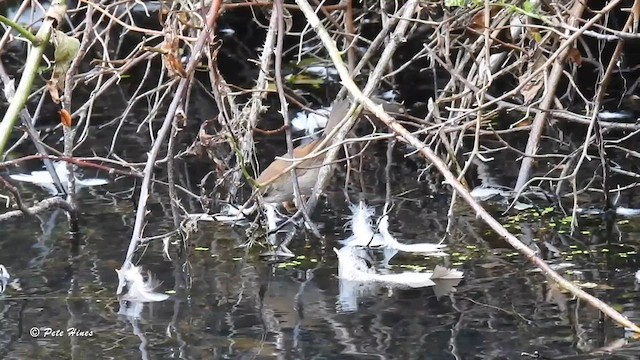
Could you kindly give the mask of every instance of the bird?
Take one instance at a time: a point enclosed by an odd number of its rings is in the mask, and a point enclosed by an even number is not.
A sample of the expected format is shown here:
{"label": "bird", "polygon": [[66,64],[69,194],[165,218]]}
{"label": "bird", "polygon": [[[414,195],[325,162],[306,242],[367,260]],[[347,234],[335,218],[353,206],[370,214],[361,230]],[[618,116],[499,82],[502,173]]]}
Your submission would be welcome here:
{"label": "bird", "polygon": [[[265,202],[278,204],[290,202],[294,199],[293,188],[293,178],[290,171],[285,171],[295,160],[303,158],[310,154],[318,148],[328,133],[332,131],[346,115],[349,109],[350,104],[348,100],[335,101],[332,107],[323,135],[318,139],[308,143],[299,146],[293,149],[293,160],[286,160],[282,158],[288,158],[287,154],[282,155],[281,158],[277,158],[261,172],[256,181]],[[316,182],[323,162],[325,157],[324,153],[314,157],[303,160],[296,166],[295,170],[301,195],[306,196],[310,195]]]}
{"label": "bird", "polygon": [[[289,203],[294,200],[293,185],[293,178],[290,171],[286,170],[297,159],[304,158],[313,152],[319,150],[319,146],[327,136],[345,117],[352,103],[347,99],[335,101],[332,105],[323,135],[318,139],[299,146],[293,149],[293,160],[285,160],[289,156],[285,154],[276,159],[262,171],[256,180],[264,201],[268,203]],[[312,158],[302,160],[296,167],[295,171],[301,196],[310,196],[325,158],[325,152]],[[379,104],[388,112],[403,113],[404,109],[401,104],[392,103],[374,97],[373,101]]]}

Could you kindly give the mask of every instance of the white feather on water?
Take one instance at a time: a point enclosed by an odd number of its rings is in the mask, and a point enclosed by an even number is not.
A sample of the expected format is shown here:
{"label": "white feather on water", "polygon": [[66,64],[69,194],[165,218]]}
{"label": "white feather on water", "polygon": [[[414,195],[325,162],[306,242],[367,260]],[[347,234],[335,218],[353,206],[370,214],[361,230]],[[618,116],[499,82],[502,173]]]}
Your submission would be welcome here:
{"label": "white feather on water", "polygon": [[169,295],[160,293],[154,291],[159,285],[151,275],[149,272],[147,275],[147,280],[144,279],[140,267],[132,265],[124,270],[116,270],[119,277],[124,279],[127,289],[127,293],[121,298],[124,300],[142,302],[156,302],[163,301],[169,298]]}
{"label": "white feather on water", "polygon": [[277,236],[277,232],[275,231],[278,227],[278,222],[281,218],[281,216],[276,209],[276,205],[270,203],[264,204],[265,210],[265,214],[267,222],[267,228],[269,233],[267,237],[267,240],[271,246],[275,248],[274,250],[266,252],[261,254],[261,256],[273,256],[277,258],[282,257],[290,258],[296,256],[288,247],[283,244],[279,244]]}
{"label": "white feather on water", "polygon": [[462,272],[438,266],[431,272],[406,272],[391,274],[381,274],[367,264],[364,260],[361,253],[365,250],[351,246],[345,246],[339,250],[335,248],[334,249],[338,257],[338,277],[345,280],[365,282],[379,282],[393,284],[403,285],[416,288],[436,285],[433,280],[445,280],[460,279],[464,276]]}
{"label": "white feather on water", "polygon": [[347,246],[376,247],[386,247],[406,252],[419,253],[428,253],[429,255],[446,256],[443,250],[446,249],[446,245],[429,243],[405,244],[399,242],[389,233],[388,215],[383,215],[378,222],[378,227],[379,233],[375,233],[372,221],[372,217],[376,214],[373,207],[366,206],[364,202],[360,202],[359,204],[351,206],[352,216],[348,224],[351,228],[352,232],[351,236],[342,242]]}
{"label": "white feather on water", "polygon": [[374,283],[383,283],[391,285],[402,285],[416,288],[436,285],[435,280],[460,280],[463,276],[462,272],[438,266],[431,272],[425,272],[379,273],[364,260],[369,258],[365,247],[383,247],[385,254],[384,265],[388,266],[390,259],[398,251],[410,252],[433,255],[447,255],[443,251],[446,247],[445,245],[429,243],[411,244],[403,244],[397,241],[389,232],[388,216],[384,215],[380,218],[378,226],[379,233],[375,233],[373,228],[372,219],[375,214],[374,208],[366,206],[364,202],[351,206],[352,216],[347,225],[351,227],[352,235],[342,242],[347,245],[340,249],[333,248],[338,257],[338,278],[349,282]]}
{"label": "white feather on water", "polygon": [[4,265],[0,265],[0,294],[4,293],[6,289],[7,284],[11,277],[8,271]]}
{"label": "white feather on water", "polygon": [[[37,185],[47,190],[51,195],[58,195],[58,190],[55,185],[55,183],[51,175],[48,171],[34,171],[29,174],[14,174],[10,175],[11,178],[17,181],[32,183],[32,184]],[[75,181],[76,185],[76,189],[87,187],[101,186],[109,183],[108,179],[94,178],[81,179],[76,176]],[[65,189],[68,188],[68,180],[69,174],[66,162],[54,162],[54,167],[62,185]]]}
{"label": "white feather on water", "polygon": [[502,189],[498,187],[493,187],[482,185],[473,189],[470,194],[474,199],[482,201],[486,201],[495,197],[504,198],[509,198],[512,194],[510,191]]}
{"label": "white feather on water", "polygon": [[[640,216],[640,209],[636,208],[628,208],[620,206],[615,208],[616,215],[623,217],[635,217]],[[579,214],[584,215],[594,215],[601,216],[606,212],[602,209],[590,208],[579,208],[575,211]]]}
{"label": "white feather on water", "polygon": [[404,244],[399,242],[389,233],[388,216],[384,215],[380,219],[378,227],[380,233],[384,241],[384,246],[399,250],[399,251],[417,253],[428,253],[431,255],[445,256],[448,255],[442,251],[446,249],[446,245],[429,243]]}
{"label": "white feather on water", "polygon": [[351,227],[352,234],[348,239],[341,241],[347,246],[380,247],[385,245],[382,235],[373,233],[372,218],[375,213],[374,207],[368,207],[363,201],[358,204],[349,206],[352,213],[351,219],[346,225]]}
{"label": "white feather on water", "polygon": [[219,213],[211,214],[213,215],[202,213],[193,213],[187,216],[191,219],[198,221],[215,221],[225,223],[246,223],[249,215],[253,214],[257,208],[257,204],[255,202],[251,207],[245,208],[231,204],[224,205]]}

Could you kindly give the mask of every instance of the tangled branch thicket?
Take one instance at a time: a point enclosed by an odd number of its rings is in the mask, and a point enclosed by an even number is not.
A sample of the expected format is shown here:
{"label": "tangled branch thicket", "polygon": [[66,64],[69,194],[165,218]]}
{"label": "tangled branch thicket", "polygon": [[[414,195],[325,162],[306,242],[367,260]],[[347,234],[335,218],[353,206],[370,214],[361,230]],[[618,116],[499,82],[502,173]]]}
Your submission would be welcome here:
{"label": "tangled branch thicket", "polygon": [[[380,119],[400,141],[408,143],[428,159],[427,171],[433,165],[464,199],[477,206],[463,185],[473,167],[496,159],[520,159],[517,178],[512,179],[513,199],[533,190],[560,204],[570,198],[575,212],[580,205],[580,193],[600,193],[605,208],[616,206],[610,195],[634,188],[640,176],[636,164],[640,154],[633,149],[639,129],[633,111],[640,80],[633,47],[640,39],[637,31],[640,18],[640,0],[600,2],[526,0],[517,2],[448,0],[443,2],[353,2],[349,0],[331,4],[298,0],[294,3],[195,1],[157,2],[80,0],[57,27],[81,41],[79,52],[64,77],[61,100],[72,113],[73,129],[65,129],[66,142],[64,155],[69,156],[88,139],[97,122],[91,118],[98,103],[115,93],[116,85],[127,83],[133,90],[127,96],[124,111],[99,126],[114,129],[110,147],[93,158],[134,170],[140,165],[119,155],[123,128],[145,107],[145,117],[135,120],[138,130],[147,129],[151,137],[135,224],[125,267],[129,264],[141,241],[154,166],[166,166],[176,226],[186,213],[178,199],[186,193],[177,191],[173,177],[175,156],[207,154],[215,169],[203,180],[214,179],[215,187],[203,188],[200,197],[190,193],[210,211],[221,202],[239,203],[238,188],[258,175],[253,134],[261,128],[267,104],[279,104],[284,115],[289,105],[306,106],[318,93],[304,92],[300,81],[280,81],[302,63],[331,63],[344,86],[337,97],[349,92],[353,102],[351,115],[333,135],[325,164],[335,159],[339,149],[354,143],[373,141],[371,136],[345,140],[361,104]],[[199,131],[190,148],[177,141],[185,126],[195,126],[193,95],[204,88],[218,109],[215,118],[195,124]],[[386,89],[399,89],[411,115],[398,122],[366,100]],[[220,24],[231,18],[240,19],[255,32],[242,39],[234,38],[241,29],[223,28]],[[312,209],[320,189],[327,183],[331,169],[324,166],[306,210]],[[25,0],[15,16],[44,9],[46,5]],[[6,26],[0,49],[20,40]],[[48,102],[49,89],[43,87],[32,92],[30,98],[40,97],[40,104]],[[628,104],[631,110],[613,119],[610,110]],[[315,81],[332,90],[336,79],[329,76]],[[224,69],[223,59],[233,53],[235,70]],[[14,86],[0,65],[5,90]],[[260,52],[254,57],[255,34],[260,34]],[[40,105],[33,114],[21,114],[38,119]],[[246,81],[239,81],[238,69],[242,69]],[[83,102],[73,100],[82,93]],[[286,115],[281,125],[289,125]]]}

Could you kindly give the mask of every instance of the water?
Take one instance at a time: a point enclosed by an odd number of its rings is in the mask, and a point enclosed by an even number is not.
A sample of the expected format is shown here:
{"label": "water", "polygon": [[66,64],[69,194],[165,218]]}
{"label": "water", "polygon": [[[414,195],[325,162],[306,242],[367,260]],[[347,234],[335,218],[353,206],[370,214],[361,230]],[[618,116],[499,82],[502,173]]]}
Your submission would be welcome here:
{"label": "water", "polygon": [[[522,352],[539,353],[549,359],[637,359],[638,345],[632,341],[609,356],[596,351],[625,341],[623,330],[603,319],[597,311],[561,292],[543,279],[522,257],[516,255],[461,206],[458,210],[460,217],[448,240],[453,256],[447,260],[398,255],[392,262],[398,270],[401,264],[428,265],[441,263],[463,270],[466,276],[454,293],[437,297],[433,288],[403,289],[375,286],[356,292],[358,299],[348,297],[350,289],[336,278],[336,257],[332,249],[344,235],[343,225],[348,211],[335,192],[330,192],[328,203],[315,216],[327,238],[322,241],[300,234],[291,249],[299,256],[297,264],[268,264],[257,256],[261,249],[238,248],[246,239],[243,229],[217,224],[203,224],[190,239],[187,264],[162,258],[162,242],[151,242],[140,263],[162,282],[158,291],[176,290],[171,299],[161,303],[145,304],[137,319],[120,314],[121,306],[114,294],[117,284],[115,269],[120,267],[131,232],[134,208],[131,201],[113,196],[132,184],[126,179],[104,187],[83,190],[81,198],[82,218],[82,246],[77,256],[71,255],[65,216],[59,212],[42,222],[27,219],[4,224],[0,230],[0,261],[19,282],[19,288],[10,287],[0,299],[0,358],[84,359],[100,354],[103,358],[324,359],[519,359]],[[532,217],[517,224],[524,240],[530,235],[550,263],[562,263],[568,256],[576,266],[566,276],[582,283],[593,283],[598,288],[589,290],[637,322],[640,316],[636,309],[640,301],[632,273],[638,268],[638,234],[632,223],[621,222],[607,245],[599,222],[594,220],[573,237],[544,226],[556,221],[551,218],[536,220]],[[437,196],[419,201],[397,201],[391,216],[391,230],[405,242],[438,241],[444,233],[448,197]],[[173,227],[162,191],[157,190],[151,202],[148,233],[161,233]],[[94,332],[89,337],[29,335],[32,327],[66,331],[71,328]],[[43,192],[25,185],[26,202],[44,196]],[[555,256],[544,246],[545,241],[566,254]],[[404,188],[422,189],[419,184],[409,182]]]}

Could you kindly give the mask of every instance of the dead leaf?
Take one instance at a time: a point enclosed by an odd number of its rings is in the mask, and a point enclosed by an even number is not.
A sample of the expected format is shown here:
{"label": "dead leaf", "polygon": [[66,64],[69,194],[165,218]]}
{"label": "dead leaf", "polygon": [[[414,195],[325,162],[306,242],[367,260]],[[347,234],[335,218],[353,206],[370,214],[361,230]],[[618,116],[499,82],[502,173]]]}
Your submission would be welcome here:
{"label": "dead leaf", "polygon": [[567,57],[567,61],[570,61],[579,66],[583,65],[582,64],[582,57],[580,51],[576,48],[571,48],[568,53]]}
{"label": "dead leaf", "polygon": [[60,116],[60,121],[65,127],[70,128],[72,124],[72,118],[70,114],[67,110],[63,109],[62,109],[58,111],[58,113]]}
{"label": "dead leaf", "polygon": [[[483,31],[485,27],[484,12],[483,10],[480,10],[474,14],[469,23],[468,28],[479,32]],[[490,16],[491,18],[495,17],[500,9],[500,7],[496,6],[492,6],[490,10]]]}
{"label": "dead leaf", "polygon": [[187,75],[181,62],[179,59],[179,39],[170,32],[166,32],[164,41],[160,47],[161,52],[164,66],[167,69],[170,76],[174,77],[178,76],[186,79]]}
{"label": "dead leaf", "polygon": [[47,81],[46,85],[53,102],[57,104],[60,104],[61,100],[60,100],[58,84],[58,79],[52,77],[52,79]]}
{"label": "dead leaf", "polygon": [[531,75],[544,65],[547,60],[546,56],[540,52],[536,52],[534,61],[529,63],[526,72],[519,78],[520,85],[523,85],[521,92],[525,105],[530,103],[544,86],[547,69],[540,71],[528,81],[526,81]]}
{"label": "dead leaf", "polygon": [[186,79],[186,75],[187,76],[181,62],[175,57],[170,54],[163,55],[163,59],[165,63],[165,66],[169,72],[170,76],[174,77],[176,75]]}

